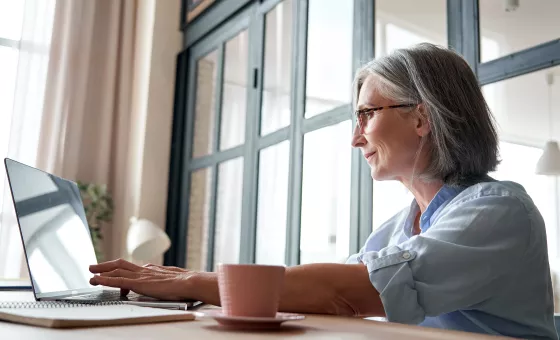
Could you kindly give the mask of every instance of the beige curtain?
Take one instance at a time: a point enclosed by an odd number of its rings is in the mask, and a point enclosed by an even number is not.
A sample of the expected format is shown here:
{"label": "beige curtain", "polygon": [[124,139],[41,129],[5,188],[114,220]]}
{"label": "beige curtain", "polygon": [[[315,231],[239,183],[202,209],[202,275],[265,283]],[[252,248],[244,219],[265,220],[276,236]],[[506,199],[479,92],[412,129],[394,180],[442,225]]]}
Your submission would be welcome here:
{"label": "beige curtain", "polygon": [[150,53],[144,53],[147,28],[140,27],[142,11],[136,0],[58,0],[56,5],[46,92],[37,161],[37,167],[65,178],[107,185],[113,195],[115,203],[115,214],[112,225],[104,229],[105,242],[103,247],[106,259],[124,256],[124,237],[130,217],[137,214],[142,148],[137,142],[142,134],[145,122],[145,104],[147,95],[149,67],[145,66]]}
{"label": "beige curtain", "polygon": [[[131,216],[148,219],[161,227],[165,227],[165,219],[176,57],[182,43],[176,15],[179,11],[181,0],[26,0],[26,14],[19,59],[13,112],[9,129],[9,144],[0,138],[0,153],[9,157],[69,179],[108,185],[115,202],[115,213],[112,225],[105,227],[104,259],[126,257],[125,237]],[[9,190],[5,179],[0,188],[2,210],[0,216],[0,277],[28,276]],[[161,255],[155,254],[154,262],[161,262]]]}
{"label": "beige curtain", "polygon": [[[35,164],[46,81],[55,4],[56,0],[26,0],[20,1],[0,2],[0,11],[7,11],[7,16],[14,20],[0,24],[4,26],[2,34],[9,34],[17,43],[12,47],[0,46],[0,138],[0,158],[8,157],[33,166]],[[26,274],[20,235],[15,214],[10,190],[4,166],[0,166],[0,278],[17,278]]]}

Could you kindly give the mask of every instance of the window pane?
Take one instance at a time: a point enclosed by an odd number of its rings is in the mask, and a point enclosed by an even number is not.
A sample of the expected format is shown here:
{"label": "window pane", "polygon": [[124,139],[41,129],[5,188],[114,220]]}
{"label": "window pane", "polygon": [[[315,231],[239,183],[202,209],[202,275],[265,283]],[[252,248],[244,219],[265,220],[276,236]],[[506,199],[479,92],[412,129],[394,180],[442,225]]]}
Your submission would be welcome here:
{"label": "window pane", "polygon": [[262,104],[261,135],[266,135],[290,124],[290,118],[291,112],[290,108],[292,63],[292,0],[284,0],[265,16],[266,26],[264,60],[264,83],[262,97]]}
{"label": "window pane", "polygon": [[288,140],[267,148],[260,151],[258,189],[257,233],[256,256],[256,262],[260,264],[277,264],[281,265],[285,264],[286,223],[287,217],[288,178],[289,172],[289,150],[290,144]]}
{"label": "window pane", "polygon": [[[489,174],[497,179],[505,179],[517,182],[524,186],[543,216],[547,230],[549,257],[551,262],[556,261],[558,252],[557,231],[560,226],[557,217],[559,212],[557,202],[558,194],[555,190],[555,179],[535,174],[536,164],[542,154],[542,149],[548,139],[560,140],[560,67],[550,68],[487,85],[482,88],[487,103],[495,117],[501,142],[500,147],[500,156],[502,160],[496,172]],[[551,85],[546,82],[548,74],[553,74]]]}
{"label": "window pane", "polygon": [[[7,156],[8,152],[11,125],[12,119],[14,99],[18,61],[18,50],[8,47],[0,46],[0,157],[3,158]],[[3,189],[6,181],[2,180],[0,182],[0,193],[4,192]],[[0,212],[2,209],[2,204],[5,195],[0,194]],[[0,176],[4,177],[5,170],[3,166],[0,170]]]}
{"label": "window pane", "polygon": [[204,156],[212,153],[213,143],[212,135],[215,127],[214,123],[216,80],[219,65],[218,60],[217,51],[214,51],[197,61],[196,97],[195,106],[194,139],[193,142],[193,158]]}
{"label": "window pane", "polygon": [[309,0],[307,56],[306,99],[306,108],[305,117],[308,118],[351,102],[351,84],[353,75],[352,64],[353,1],[327,0]]}
{"label": "window pane", "polygon": [[195,171],[191,174],[191,181],[189,205],[187,245],[187,258],[186,263],[188,269],[195,270],[207,270],[206,266],[208,247],[209,208],[211,196],[212,178],[212,170],[208,168]]}
{"label": "window pane", "polygon": [[23,19],[25,1],[19,0],[0,0],[0,38],[15,40],[21,40],[21,35]]}
{"label": "window pane", "polygon": [[372,215],[373,223],[373,230],[377,229],[385,222],[406,207],[408,207],[414,198],[412,194],[409,191],[401,182],[393,180],[383,181],[377,181],[373,180],[373,211]]}
{"label": "window pane", "polygon": [[242,201],[243,163],[243,158],[237,158],[232,160],[221,163],[218,167],[218,185],[216,207],[215,234],[214,257],[214,269],[218,263],[239,263],[239,252],[241,223]]}
{"label": "window pane", "polygon": [[[560,66],[539,71],[484,86],[483,91],[486,100],[497,121],[499,133],[502,140],[518,144],[529,145],[543,147],[546,140],[552,137],[560,139],[560,82]],[[547,85],[547,74],[553,74],[553,84]]]}
{"label": "window pane", "polygon": [[560,6],[560,1],[520,1],[517,8],[507,6],[508,1],[479,0],[480,34],[481,38],[480,57],[482,63],[553,40],[560,38],[560,22],[559,18]]}
{"label": "window pane", "polygon": [[[4,157],[7,155],[8,147],[8,143],[10,135],[11,120],[13,109],[16,80],[16,76],[18,67],[18,50],[8,47],[0,46],[0,128],[0,157]],[[0,189],[2,186],[4,181],[0,181]],[[2,195],[0,195],[0,204],[2,201]]]}
{"label": "window pane", "polygon": [[300,258],[301,263],[324,262],[344,262],[349,255],[350,192],[351,170],[351,148],[349,144],[351,139],[352,127],[350,120],[339,124],[311,132],[305,135],[304,142],[303,174],[302,183],[302,202]]}
{"label": "window pane", "polygon": [[247,107],[247,84],[248,62],[248,33],[245,29],[235,37],[226,43],[225,53],[223,95],[221,112],[220,135],[220,150],[230,148],[244,143],[245,133],[245,114]]}
{"label": "window pane", "polygon": [[433,0],[425,1],[403,0],[396,1],[392,0],[376,0],[376,46],[375,51],[376,57],[381,57],[399,48],[405,48],[423,42],[428,42],[443,46],[447,46],[447,13],[446,0]]}

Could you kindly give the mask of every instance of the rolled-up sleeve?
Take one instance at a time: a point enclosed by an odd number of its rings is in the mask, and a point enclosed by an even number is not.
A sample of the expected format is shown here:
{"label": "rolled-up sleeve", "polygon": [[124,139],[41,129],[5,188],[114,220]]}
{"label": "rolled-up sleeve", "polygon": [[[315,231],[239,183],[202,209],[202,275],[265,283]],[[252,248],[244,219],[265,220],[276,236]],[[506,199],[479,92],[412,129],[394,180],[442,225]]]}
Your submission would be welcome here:
{"label": "rolled-up sleeve", "polygon": [[397,245],[387,247],[379,251],[363,252],[356,258],[367,266],[371,282],[379,292],[388,321],[413,324],[421,323],[426,316],[435,316],[462,309],[467,309],[488,298],[507,283],[507,277],[523,259],[531,234],[531,220],[523,203],[514,197],[494,196],[472,197],[447,207],[427,231]]}

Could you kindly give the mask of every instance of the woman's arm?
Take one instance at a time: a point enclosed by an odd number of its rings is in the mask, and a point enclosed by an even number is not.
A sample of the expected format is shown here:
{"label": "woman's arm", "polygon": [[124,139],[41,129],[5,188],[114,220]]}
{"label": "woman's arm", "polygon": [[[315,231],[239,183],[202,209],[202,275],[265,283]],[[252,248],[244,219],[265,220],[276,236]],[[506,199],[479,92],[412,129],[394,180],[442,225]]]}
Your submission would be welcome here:
{"label": "woman's arm", "polygon": [[[378,293],[370,282],[367,267],[361,264],[340,264],[323,263],[296,266],[287,268],[283,293],[281,294],[280,311],[291,312],[348,315],[367,315],[384,316],[384,310]],[[216,273],[197,273],[192,276],[192,285],[196,287],[197,299],[215,305],[219,305],[219,293]]]}
{"label": "woman's arm", "polygon": [[[283,292],[281,296],[280,311],[293,312],[348,315],[369,315],[384,316],[384,310],[378,293],[370,282],[367,267],[361,264],[326,264],[301,265],[287,268]],[[188,271],[180,268],[151,265],[141,267],[123,260],[116,260],[89,267],[92,273],[100,273],[90,280],[90,284],[116,287],[126,290],[131,290],[141,294],[158,298],[179,300],[184,299],[194,299],[215,305],[220,305],[218,283],[216,273]]]}

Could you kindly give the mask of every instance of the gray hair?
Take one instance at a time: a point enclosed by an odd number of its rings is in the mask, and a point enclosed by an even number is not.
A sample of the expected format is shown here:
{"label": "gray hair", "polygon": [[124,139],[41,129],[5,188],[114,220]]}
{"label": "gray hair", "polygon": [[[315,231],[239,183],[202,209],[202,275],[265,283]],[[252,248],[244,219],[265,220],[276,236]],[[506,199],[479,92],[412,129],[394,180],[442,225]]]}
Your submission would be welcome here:
{"label": "gray hair", "polygon": [[494,123],[494,119],[484,98],[475,75],[465,60],[458,54],[448,49],[424,42],[411,48],[399,49],[384,57],[370,61],[358,70],[354,79],[353,92],[353,104],[356,108],[359,92],[366,78],[371,75],[377,76],[380,94],[399,103],[423,103],[426,109],[431,132],[421,141],[419,149],[425,144],[429,147],[430,160],[428,165],[418,177],[424,180],[440,180],[449,185],[470,185],[487,177],[488,172],[493,171],[499,163],[498,156],[498,138]]}

